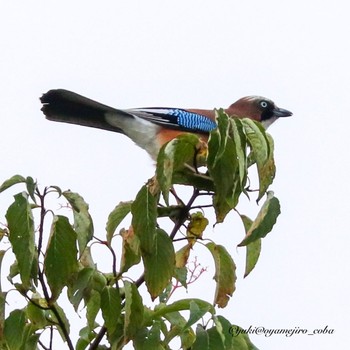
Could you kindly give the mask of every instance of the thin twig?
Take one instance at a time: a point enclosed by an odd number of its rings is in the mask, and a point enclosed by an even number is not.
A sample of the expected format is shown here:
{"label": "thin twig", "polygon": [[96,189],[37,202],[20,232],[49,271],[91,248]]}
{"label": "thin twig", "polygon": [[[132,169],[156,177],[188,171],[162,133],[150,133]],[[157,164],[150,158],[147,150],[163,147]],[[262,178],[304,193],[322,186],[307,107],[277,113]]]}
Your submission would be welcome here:
{"label": "thin twig", "polygon": [[40,340],[39,338],[38,343],[44,350],[50,350],[50,348],[46,347]]}
{"label": "thin twig", "polygon": [[102,326],[99,332],[92,343],[91,344],[89,348],[89,350],[96,350],[99,345],[107,330],[108,329],[104,326]]}
{"label": "thin twig", "polygon": [[199,190],[195,188],[191,197],[187,204],[183,209],[181,217],[179,217],[177,221],[176,221],[172,231],[170,234],[170,238],[173,239],[180,228],[184,223],[187,219],[189,211],[190,210],[193,203],[197,197],[199,193]]}
{"label": "thin twig", "polygon": [[[74,350],[74,347],[70,338],[69,333],[65,326],[64,322],[61,317],[56,307],[52,303],[47,286],[45,280],[43,271],[38,262],[38,278],[40,282],[43,292],[46,301],[56,318],[64,336],[68,346],[70,350]],[[45,188],[42,195],[37,189],[37,194],[40,200],[40,205],[41,209],[40,216],[39,234],[38,249],[38,258],[41,252],[43,239],[44,227],[44,221],[46,213],[45,204],[45,197],[47,193],[47,188]]]}

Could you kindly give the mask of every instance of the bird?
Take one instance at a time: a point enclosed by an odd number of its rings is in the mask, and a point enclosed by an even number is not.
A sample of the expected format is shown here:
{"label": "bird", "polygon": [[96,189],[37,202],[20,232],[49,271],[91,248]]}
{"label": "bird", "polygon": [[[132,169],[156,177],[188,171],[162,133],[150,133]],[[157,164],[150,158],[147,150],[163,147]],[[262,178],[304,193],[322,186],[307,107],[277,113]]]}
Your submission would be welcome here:
{"label": "bird", "polygon": [[[148,152],[155,161],[160,149],[165,143],[184,133],[194,133],[199,135],[202,140],[207,141],[210,132],[217,127],[215,120],[215,110],[193,108],[187,109],[183,108],[155,107],[124,109],[119,109],[111,107],[65,89],[53,89],[42,95],[40,99],[43,105],[41,109],[48,120],[52,121],[68,123],[97,128],[124,134],[130,138],[133,142]],[[293,114],[289,110],[277,107],[273,101],[267,98],[259,96],[246,96],[236,101],[224,110],[230,117],[249,118],[262,123],[265,130],[280,117],[288,117]]]}

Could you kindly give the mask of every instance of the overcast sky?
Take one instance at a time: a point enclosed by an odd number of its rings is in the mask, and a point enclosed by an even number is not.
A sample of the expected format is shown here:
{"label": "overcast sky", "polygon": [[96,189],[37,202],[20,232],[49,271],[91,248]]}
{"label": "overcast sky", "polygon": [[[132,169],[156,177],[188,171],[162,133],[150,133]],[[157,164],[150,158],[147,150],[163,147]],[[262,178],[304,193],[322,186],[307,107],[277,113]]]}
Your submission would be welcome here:
{"label": "overcast sky", "polygon": [[[158,0],[140,1],[62,1],[42,1],[19,2],[0,1],[0,60],[1,182],[17,173],[36,178],[41,185],[57,185],[80,193],[90,205],[97,233],[102,238],[107,215],[119,201],[133,199],[138,190],[154,172],[153,164],[148,155],[123,136],[98,130],[49,122],[41,115],[39,99],[41,94],[52,88],[66,88],[116,107],[168,106],[205,108],[226,107],[240,97],[248,95],[262,95],[274,100],[279,106],[293,111],[294,117],[276,122],[269,130],[275,140],[277,175],[272,188],[281,202],[282,212],[273,231],[263,242],[263,249],[257,269],[244,280],[244,249],[235,249],[243,235],[240,223],[232,214],[227,223],[208,229],[208,236],[225,245],[238,263],[237,290],[228,307],[220,312],[233,322],[247,328],[251,325],[269,328],[305,328],[311,330],[327,326],[335,330],[334,335],[252,337],[253,342],[261,349],[328,349],[344,347],[347,342],[350,323],[349,290],[349,169],[349,136],[350,46],[349,4],[345,1],[279,1],[275,0],[257,1]],[[0,222],[4,222],[4,212],[12,200],[12,194],[18,192],[17,188],[0,197]],[[211,294],[201,295],[206,283],[199,281],[187,295],[211,299]],[[253,201],[241,210],[254,217],[258,209]],[[210,281],[214,273],[210,268],[207,277]],[[203,265],[212,266],[212,261],[203,260]]]}

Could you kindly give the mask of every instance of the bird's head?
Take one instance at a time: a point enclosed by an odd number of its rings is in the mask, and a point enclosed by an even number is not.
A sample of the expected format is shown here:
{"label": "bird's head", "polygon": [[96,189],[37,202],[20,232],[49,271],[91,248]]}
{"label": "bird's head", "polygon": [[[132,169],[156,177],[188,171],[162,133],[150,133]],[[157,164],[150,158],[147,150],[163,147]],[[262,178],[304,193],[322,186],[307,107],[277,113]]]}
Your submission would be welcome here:
{"label": "bird's head", "polygon": [[231,116],[236,116],[240,118],[249,118],[261,122],[266,129],[276,120],[281,117],[287,117],[292,115],[292,112],[282,108],[277,107],[273,101],[264,97],[258,96],[248,96],[240,99],[234,103],[227,109],[227,113]]}

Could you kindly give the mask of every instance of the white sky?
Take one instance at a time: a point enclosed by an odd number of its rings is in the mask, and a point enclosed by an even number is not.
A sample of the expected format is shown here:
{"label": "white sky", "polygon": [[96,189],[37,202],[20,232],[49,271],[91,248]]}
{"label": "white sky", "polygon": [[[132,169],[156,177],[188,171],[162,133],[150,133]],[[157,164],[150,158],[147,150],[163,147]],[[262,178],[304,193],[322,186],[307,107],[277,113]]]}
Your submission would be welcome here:
{"label": "white sky", "polygon": [[[42,115],[38,98],[50,88],[66,88],[116,107],[170,106],[203,108],[226,107],[240,97],[255,94],[271,98],[281,107],[293,110],[294,117],[276,122],[269,130],[275,139],[277,176],[272,188],[281,202],[282,212],[273,231],[263,242],[263,251],[256,270],[244,281],[244,249],[235,250],[243,235],[241,226],[233,217],[226,223],[209,230],[208,235],[216,241],[224,244],[234,256],[238,266],[237,290],[228,307],[220,312],[233,322],[247,328],[251,325],[269,328],[334,328],[334,335],[252,337],[253,342],[261,349],[325,349],[344,347],[348,342],[348,329],[350,325],[348,249],[350,242],[347,220],[349,213],[349,157],[345,154],[349,146],[349,90],[350,86],[349,9],[346,1],[254,1],[182,1],[63,1],[0,2],[0,62],[1,182],[17,173],[34,177],[43,185],[54,184],[80,193],[90,205],[98,235],[102,237],[107,215],[119,201],[133,199],[140,187],[154,173],[152,162],[144,152],[123,136],[98,130],[48,122]],[[1,221],[5,210],[12,201],[12,193],[19,192],[18,188],[0,197]],[[189,293],[211,300],[211,294],[202,295],[208,284],[200,281]],[[243,210],[252,217],[257,210],[253,202]],[[212,262],[203,260],[203,265],[212,266]],[[206,277],[210,280],[213,274],[211,269]]]}

